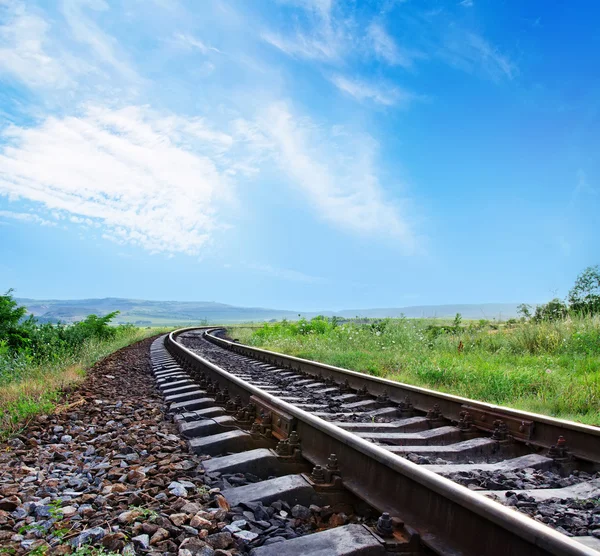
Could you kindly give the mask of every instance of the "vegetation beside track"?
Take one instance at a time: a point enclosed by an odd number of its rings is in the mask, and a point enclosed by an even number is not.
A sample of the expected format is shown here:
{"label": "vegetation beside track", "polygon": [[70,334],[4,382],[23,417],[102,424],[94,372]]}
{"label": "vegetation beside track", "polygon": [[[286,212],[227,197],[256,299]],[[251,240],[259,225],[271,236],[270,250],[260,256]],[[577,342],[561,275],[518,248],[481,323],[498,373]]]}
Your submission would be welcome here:
{"label": "vegetation beside track", "polygon": [[4,439],[17,432],[27,420],[38,414],[53,411],[62,394],[82,381],[88,368],[108,355],[126,346],[164,331],[156,328],[138,328],[132,325],[110,326],[116,312],[102,317],[91,315],[81,322],[70,325],[56,324],[39,324],[32,318],[25,318],[25,309],[17,305],[10,292],[0,297],[0,439]]}
{"label": "vegetation beside track", "polygon": [[345,321],[320,317],[307,321],[268,323],[259,328],[232,327],[229,334],[244,343],[373,375],[488,402],[600,426],[600,274],[596,266],[583,272],[569,295],[568,301],[555,300],[534,309],[523,306],[523,318],[502,323],[486,320],[462,322],[459,314],[453,322],[410,319],[387,319],[367,322],[363,320]]}
{"label": "vegetation beside track", "polygon": [[431,320],[388,319],[366,324],[349,321],[339,325],[330,319],[318,318],[307,321],[266,324],[261,329],[237,327],[231,329],[230,334],[244,343],[373,375],[493,403],[546,414],[600,426],[600,316],[567,319],[557,322],[529,322],[501,326],[484,322],[470,322],[455,329]]}

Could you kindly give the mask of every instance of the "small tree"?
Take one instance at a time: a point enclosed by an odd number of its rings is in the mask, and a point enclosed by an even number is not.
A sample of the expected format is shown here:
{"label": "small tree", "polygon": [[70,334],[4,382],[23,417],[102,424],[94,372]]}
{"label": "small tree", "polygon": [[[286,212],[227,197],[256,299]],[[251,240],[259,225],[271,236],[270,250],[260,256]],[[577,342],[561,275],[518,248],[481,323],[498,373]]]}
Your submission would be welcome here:
{"label": "small tree", "polygon": [[565,302],[557,298],[555,298],[545,304],[536,306],[533,320],[537,322],[544,321],[553,321],[565,319],[568,313],[568,308]]}
{"label": "small tree", "polygon": [[568,300],[572,311],[593,314],[600,313],[600,267],[597,265],[588,267],[578,276],[574,285],[568,295]]}
{"label": "small tree", "polygon": [[528,304],[523,303],[517,306],[517,312],[521,317],[522,319],[527,320],[531,319],[532,315],[531,313],[532,307]]}
{"label": "small tree", "polygon": [[460,331],[460,327],[462,322],[462,316],[460,313],[456,313],[455,318],[454,316],[453,324],[452,326],[455,333],[457,333]]}
{"label": "small tree", "polygon": [[23,319],[27,312],[26,307],[20,307],[14,299],[12,295],[13,289],[9,289],[4,295],[0,296],[0,341],[4,341],[9,348],[14,349],[18,349],[27,345],[29,336],[27,326],[23,324]]}

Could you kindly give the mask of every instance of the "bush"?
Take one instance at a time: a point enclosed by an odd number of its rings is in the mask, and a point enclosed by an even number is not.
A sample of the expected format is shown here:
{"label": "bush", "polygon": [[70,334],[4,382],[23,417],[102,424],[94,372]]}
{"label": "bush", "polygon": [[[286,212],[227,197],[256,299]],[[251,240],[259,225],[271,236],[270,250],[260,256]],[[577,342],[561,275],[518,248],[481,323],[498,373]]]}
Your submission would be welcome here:
{"label": "bush", "polygon": [[596,266],[587,268],[578,276],[574,286],[569,292],[568,299],[571,309],[575,312],[587,314],[596,314],[600,313],[600,266]]}
{"label": "bush", "polygon": [[12,289],[9,289],[4,295],[0,296],[0,342],[4,342],[4,345],[13,350],[25,348],[29,344],[30,322],[22,322],[26,312],[26,307],[19,307],[17,303],[12,296]]}
{"label": "bush", "polygon": [[32,316],[25,318],[27,308],[18,306],[12,295],[12,289],[0,297],[0,383],[5,383],[20,379],[30,366],[57,362],[69,356],[75,355],[90,341],[108,341],[134,329],[131,325],[111,326],[110,323],[119,312],[113,312],[101,317],[90,314],[85,320],[71,325],[46,323],[39,325]]}
{"label": "bush", "polygon": [[555,321],[564,319],[569,313],[569,309],[565,302],[557,298],[556,298],[545,304],[535,307],[535,313],[532,318],[535,322],[550,321]]}

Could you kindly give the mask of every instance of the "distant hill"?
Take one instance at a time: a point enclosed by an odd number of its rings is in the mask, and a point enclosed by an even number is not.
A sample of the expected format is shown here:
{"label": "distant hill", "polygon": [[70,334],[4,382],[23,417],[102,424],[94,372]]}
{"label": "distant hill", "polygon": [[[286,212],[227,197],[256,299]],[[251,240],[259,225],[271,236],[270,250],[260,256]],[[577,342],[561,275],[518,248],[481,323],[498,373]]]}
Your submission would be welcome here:
{"label": "distant hill", "polygon": [[399,317],[403,315],[410,318],[452,318],[459,312],[464,319],[505,319],[517,316],[517,304],[475,304],[416,306],[393,308],[355,309],[337,311],[307,312],[250,307],[240,307],[214,302],[201,302],[155,301],[113,298],[74,300],[37,300],[21,298],[16,300],[41,322],[62,322],[69,323],[81,320],[90,314],[104,315],[113,311],[121,311],[116,320],[119,323],[131,323],[141,326],[177,326],[194,325],[205,321],[209,323],[229,323],[256,322],[285,319],[297,319],[299,314],[307,318],[311,318],[319,314],[344,318],[364,317],[369,318]]}

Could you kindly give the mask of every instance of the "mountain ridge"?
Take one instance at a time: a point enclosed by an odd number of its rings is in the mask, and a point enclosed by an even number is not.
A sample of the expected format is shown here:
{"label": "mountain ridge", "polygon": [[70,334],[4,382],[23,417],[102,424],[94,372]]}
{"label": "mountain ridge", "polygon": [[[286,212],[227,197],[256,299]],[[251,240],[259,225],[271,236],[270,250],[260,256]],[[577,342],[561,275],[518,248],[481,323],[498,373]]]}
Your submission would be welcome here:
{"label": "mountain ridge", "polygon": [[219,323],[225,324],[286,319],[293,320],[301,316],[309,318],[319,315],[344,318],[379,318],[404,316],[410,318],[451,318],[458,312],[466,319],[505,319],[517,316],[517,303],[450,304],[360,309],[349,309],[337,311],[300,311],[254,307],[241,307],[213,301],[159,301],[123,298],[108,297],[73,300],[38,300],[30,298],[17,298],[17,302],[27,308],[28,312],[42,322],[75,322],[84,318],[89,314],[105,315],[116,310],[121,312],[115,320],[119,323],[132,323],[140,326],[197,324],[198,322]]}

